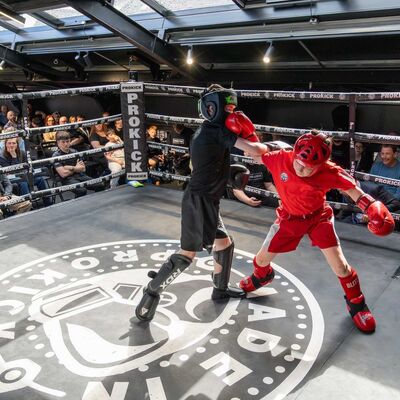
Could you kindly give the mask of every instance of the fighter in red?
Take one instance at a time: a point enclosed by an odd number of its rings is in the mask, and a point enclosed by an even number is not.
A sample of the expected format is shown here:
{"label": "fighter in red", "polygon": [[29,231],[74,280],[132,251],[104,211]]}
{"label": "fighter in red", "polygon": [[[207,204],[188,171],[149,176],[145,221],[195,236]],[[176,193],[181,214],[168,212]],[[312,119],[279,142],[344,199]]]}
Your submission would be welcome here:
{"label": "fighter in red", "polygon": [[251,154],[265,164],[271,173],[281,200],[281,205],[277,210],[277,218],[253,261],[254,269],[252,275],[241,280],[240,287],[248,293],[271,282],[274,277],[274,271],[270,264],[277,254],[295,250],[303,236],[307,233],[312,244],[320,248],[332,270],[337,276],[344,291],[348,310],[357,328],[366,333],[373,333],[376,327],[375,319],[366,304],[364,295],[361,290],[357,270],[349,265],[343,254],[334,226],[333,210],[325,201],[325,194],[332,188],[340,189],[352,199],[361,210],[367,214],[369,219],[368,228],[374,235],[383,236],[390,234],[394,228],[394,219],[385,206],[358,188],[354,179],[340,167],[329,161],[331,150],[330,140],[323,134],[314,130],[298,138],[293,150],[268,151],[266,146],[264,154],[260,154],[260,143],[255,146],[251,142],[238,139],[235,146]]}

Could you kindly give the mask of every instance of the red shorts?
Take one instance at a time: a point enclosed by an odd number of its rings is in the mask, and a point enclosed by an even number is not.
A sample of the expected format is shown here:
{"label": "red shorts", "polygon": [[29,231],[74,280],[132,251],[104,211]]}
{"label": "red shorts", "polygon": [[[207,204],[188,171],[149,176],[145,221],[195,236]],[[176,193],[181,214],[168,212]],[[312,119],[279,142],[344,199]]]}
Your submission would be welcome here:
{"label": "red shorts", "polygon": [[334,228],[334,222],[333,211],[331,207],[325,206],[324,208],[310,215],[302,217],[289,215],[286,211],[280,208],[277,209],[277,219],[271,227],[262,247],[267,247],[267,250],[272,253],[280,253],[289,252],[295,250],[304,235],[307,233],[313,246],[317,246],[322,249],[338,246],[339,241]]}

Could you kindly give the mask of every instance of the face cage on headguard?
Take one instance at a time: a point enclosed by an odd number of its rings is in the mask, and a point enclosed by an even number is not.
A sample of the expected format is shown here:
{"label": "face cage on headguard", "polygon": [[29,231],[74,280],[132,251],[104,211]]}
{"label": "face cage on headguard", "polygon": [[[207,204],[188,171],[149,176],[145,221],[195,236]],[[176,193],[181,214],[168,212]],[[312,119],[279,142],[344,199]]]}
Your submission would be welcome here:
{"label": "face cage on headguard", "polygon": [[[225,111],[225,105],[233,105],[237,106],[237,97],[236,93],[232,90],[228,89],[207,92],[202,95],[198,103],[199,115],[210,122],[223,123],[229,113]],[[209,110],[210,105],[215,112],[210,116]]]}
{"label": "face cage on headguard", "polygon": [[331,152],[330,144],[327,137],[323,134],[319,132],[312,132],[303,135],[299,137],[295,144],[293,154],[295,159],[299,161],[304,165],[308,167],[316,167],[325,163],[329,159]]}

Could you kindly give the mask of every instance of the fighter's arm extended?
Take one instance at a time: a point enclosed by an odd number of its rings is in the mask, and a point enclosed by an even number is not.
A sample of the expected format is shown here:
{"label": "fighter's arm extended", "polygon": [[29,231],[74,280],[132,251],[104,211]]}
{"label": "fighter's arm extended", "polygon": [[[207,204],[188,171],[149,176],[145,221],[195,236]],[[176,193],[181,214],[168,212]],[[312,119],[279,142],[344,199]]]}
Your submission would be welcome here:
{"label": "fighter's arm extended", "polygon": [[394,227],[394,220],[392,216],[386,207],[382,202],[376,200],[371,196],[365,193],[358,187],[355,187],[348,190],[344,191],[356,204],[361,210],[367,214],[369,219],[368,228],[373,234],[380,236],[385,236],[389,234],[393,231]]}

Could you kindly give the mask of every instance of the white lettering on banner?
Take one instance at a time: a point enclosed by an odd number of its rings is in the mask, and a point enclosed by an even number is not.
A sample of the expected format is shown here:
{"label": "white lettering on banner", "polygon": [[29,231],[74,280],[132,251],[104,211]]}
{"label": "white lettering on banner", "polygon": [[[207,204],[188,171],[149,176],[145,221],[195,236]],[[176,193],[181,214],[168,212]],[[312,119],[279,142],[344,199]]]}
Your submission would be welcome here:
{"label": "white lettering on banner", "polygon": [[136,93],[128,93],[127,96],[128,103],[130,103],[138,99],[138,94]]}
{"label": "white lettering on banner", "polygon": [[[129,122],[128,120],[130,126],[135,127],[140,125],[140,119],[138,117],[134,116],[133,116],[129,118]],[[130,107],[129,105],[128,108]]]}
{"label": "white lettering on banner", "polygon": [[400,98],[400,93],[382,93],[381,98],[384,99],[396,99]]}
{"label": "white lettering on banner", "polygon": [[[129,131],[129,138],[132,139],[134,138],[139,139],[140,137],[139,132],[139,128],[134,129],[130,128]],[[133,142],[136,144],[137,144],[137,141]]]}
{"label": "white lettering on banner", "polygon": [[140,161],[141,159],[141,155],[140,151],[133,151],[131,154],[131,159],[134,161]]}
{"label": "white lettering on banner", "polygon": [[128,105],[128,113],[131,114],[139,114],[138,106],[136,105]]}
{"label": "white lettering on banner", "polygon": [[[131,172],[142,172],[140,164],[140,162],[135,162],[137,163],[131,163]],[[146,175],[142,175],[144,176],[140,178],[138,177],[135,179],[146,179]],[[130,178],[128,179],[132,179],[134,178]]]}

